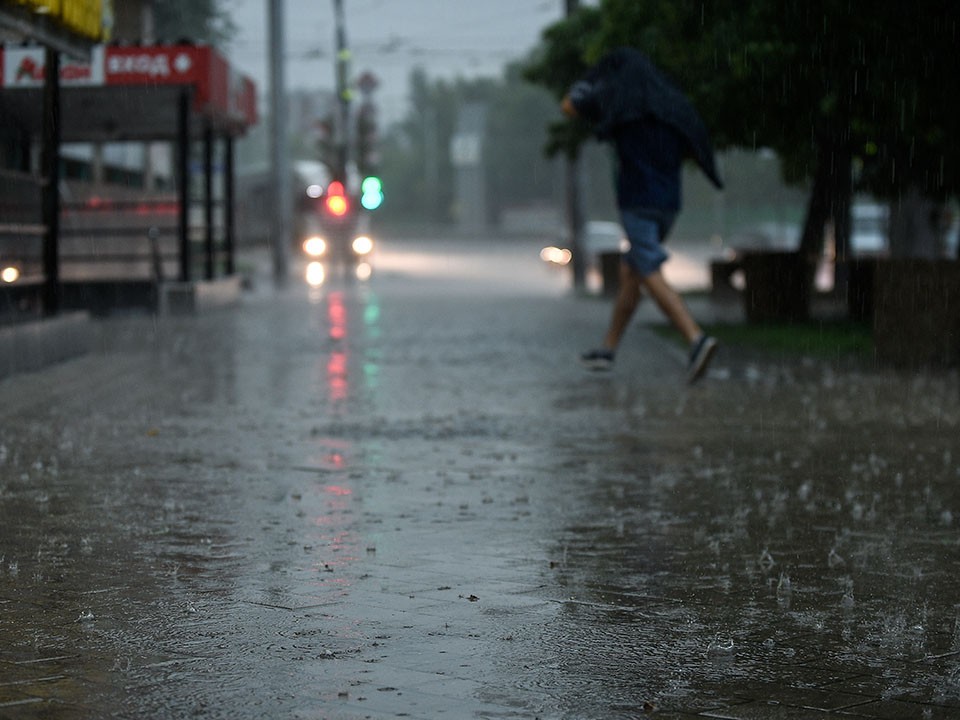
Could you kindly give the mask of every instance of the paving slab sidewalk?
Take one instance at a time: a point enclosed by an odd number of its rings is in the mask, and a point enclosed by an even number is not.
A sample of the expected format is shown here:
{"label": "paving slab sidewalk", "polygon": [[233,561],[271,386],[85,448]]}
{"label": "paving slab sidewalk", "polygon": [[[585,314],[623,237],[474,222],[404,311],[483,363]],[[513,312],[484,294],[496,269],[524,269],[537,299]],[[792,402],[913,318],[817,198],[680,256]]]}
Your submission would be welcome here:
{"label": "paving slab sidewalk", "polygon": [[683,352],[637,324],[610,374],[586,374],[574,360],[606,322],[606,304],[578,298],[515,253],[450,243],[429,272],[398,249],[368,286],[334,282],[322,290],[260,288],[236,308],[185,318],[130,317],[103,322],[92,354],[0,382],[0,717],[419,718],[809,718],[946,718],[960,716],[960,627],[958,623],[958,385],[956,375],[905,376],[804,359],[774,361],[735,351],[723,352],[705,383],[684,386]]}

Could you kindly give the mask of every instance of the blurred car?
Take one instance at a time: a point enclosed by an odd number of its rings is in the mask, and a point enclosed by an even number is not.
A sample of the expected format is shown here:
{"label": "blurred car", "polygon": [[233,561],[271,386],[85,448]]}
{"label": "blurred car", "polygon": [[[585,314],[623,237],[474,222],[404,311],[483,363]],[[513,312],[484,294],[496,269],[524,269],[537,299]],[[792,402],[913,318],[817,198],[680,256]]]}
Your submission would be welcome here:
{"label": "blurred car", "polygon": [[[615,222],[593,220],[585,223],[583,230],[581,243],[586,269],[599,270],[601,266],[601,256],[610,253],[623,253],[629,249],[629,243],[620,224]],[[569,239],[565,239],[561,246],[548,246],[541,250],[540,257],[546,262],[556,265],[568,265],[572,259]]]}
{"label": "blurred car", "polygon": [[[766,222],[745,228],[735,233],[724,243],[726,247],[725,255],[727,260],[734,260],[744,252],[769,251],[795,251],[799,246],[801,230],[800,225],[793,223]],[[869,202],[856,202],[851,208],[851,235],[850,239],[851,253],[856,256],[863,255],[877,255],[886,252],[888,245],[889,208],[885,205]],[[834,255],[832,235],[827,241],[826,256],[831,259]]]}
{"label": "blurred car", "polygon": [[872,203],[855,203],[851,209],[851,251],[855,254],[879,254],[885,252],[888,246],[889,226],[889,206]]}
{"label": "blurred car", "polygon": [[[744,254],[760,252],[795,252],[799,247],[802,228],[799,224],[768,222],[746,228],[734,234],[726,241],[723,260],[711,262],[712,283],[714,287],[729,286],[742,291],[746,285],[740,263]],[[858,201],[851,206],[850,257],[866,257],[882,255],[888,251],[889,206],[867,201]],[[828,290],[833,286],[836,251],[833,234],[828,232],[822,255],[817,266],[815,282],[819,290]]]}
{"label": "blurred car", "polygon": [[375,243],[369,230],[370,224],[368,214],[349,213],[352,199],[344,194],[335,198],[340,204],[335,207],[343,208],[339,215],[332,218],[320,212],[310,217],[301,240],[301,252],[307,262],[306,279],[309,286],[318,287],[324,284],[335,269],[345,277],[368,281],[373,273],[372,259]]}

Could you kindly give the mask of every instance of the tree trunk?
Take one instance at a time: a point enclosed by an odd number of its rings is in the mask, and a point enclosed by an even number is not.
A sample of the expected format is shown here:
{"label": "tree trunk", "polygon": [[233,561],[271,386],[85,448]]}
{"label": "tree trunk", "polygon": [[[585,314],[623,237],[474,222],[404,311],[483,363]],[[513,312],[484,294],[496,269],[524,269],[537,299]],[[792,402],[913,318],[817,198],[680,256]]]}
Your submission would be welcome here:
{"label": "tree trunk", "polygon": [[567,157],[566,162],[565,187],[565,202],[567,213],[567,220],[572,258],[571,264],[573,277],[573,285],[576,290],[581,290],[585,287],[586,261],[583,250],[583,219],[580,174],[580,158],[579,153]]}
{"label": "tree trunk", "polygon": [[851,228],[850,211],[852,196],[851,155],[848,143],[834,135],[822,134],[818,142],[816,168],[798,253],[812,261],[821,256],[823,250],[824,230],[828,221],[833,223],[838,260],[845,260],[849,254]]}
{"label": "tree trunk", "polygon": [[911,186],[902,196],[891,203],[889,232],[891,257],[900,258],[935,259],[942,257],[943,253],[942,230],[939,223],[942,216],[942,205],[922,195],[917,186]]}

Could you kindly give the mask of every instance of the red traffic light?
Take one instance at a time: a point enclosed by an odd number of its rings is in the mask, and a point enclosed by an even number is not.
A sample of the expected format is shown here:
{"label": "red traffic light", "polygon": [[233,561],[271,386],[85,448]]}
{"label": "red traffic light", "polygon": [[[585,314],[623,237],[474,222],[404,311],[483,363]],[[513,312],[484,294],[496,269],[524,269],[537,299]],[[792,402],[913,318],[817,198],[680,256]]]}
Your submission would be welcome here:
{"label": "red traffic light", "polygon": [[349,201],[345,193],[344,185],[338,181],[334,181],[329,184],[324,202],[326,208],[329,213],[336,217],[343,217],[349,210]]}

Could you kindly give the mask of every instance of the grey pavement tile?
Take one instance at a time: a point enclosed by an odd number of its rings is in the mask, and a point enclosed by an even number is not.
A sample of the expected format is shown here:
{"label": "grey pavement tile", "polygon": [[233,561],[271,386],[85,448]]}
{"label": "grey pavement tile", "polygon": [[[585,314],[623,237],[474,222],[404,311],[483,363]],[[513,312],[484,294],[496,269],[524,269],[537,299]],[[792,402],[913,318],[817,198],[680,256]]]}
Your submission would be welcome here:
{"label": "grey pavement tile", "polygon": [[[808,718],[815,709],[865,717],[948,717],[956,635],[956,458],[943,455],[960,421],[944,398],[957,395],[954,377],[904,378],[873,372],[845,375],[830,363],[745,360],[693,390],[680,384],[681,366],[650,351],[662,342],[640,326],[630,332],[623,371],[603,380],[583,375],[556,348],[589,342],[609,308],[567,296],[513,301],[478,293],[439,298],[392,279],[368,293],[333,287],[310,300],[296,292],[253,301],[219,317],[106,320],[102,355],[0,386],[4,433],[0,451],[0,528],[17,527],[16,538],[0,540],[0,670],[25,680],[64,675],[70,683],[50,683],[48,707],[85,709],[117,691],[125,717],[179,718],[198,711],[211,718],[296,717],[335,718],[437,717],[634,719],[652,701],[659,717]],[[326,334],[331,293],[337,293],[352,323],[348,336],[334,343]],[[337,398],[327,362],[341,352],[348,384]],[[710,656],[718,636],[735,642],[730,656]],[[31,409],[17,396],[25,387],[37,394]],[[782,572],[791,578],[791,593],[777,593]],[[75,622],[87,610],[94,622]]]}
{"label": "grey pavement tile", "polygon": [[738,683],[737,692],[745,697],[774,698],[781,705],[826,712],[851,709],[871,702],[874,698],[860,694],[845,692],[838,690],[791,686],[791,678],[787,677],[765,684]]}
{"label": "grey pavement tile", "polygon": [[42,698],[35,697],[19,689],[22,686],[10,684],[0,685],[0,709],[10,708],[25,705],[43,702]]}
{"label": "grey pavement tile", "polygon": [[403,690],[389,686],[384,686],[344,700],[344,706],[356,712],[372,713],[374,717],[407,717],[425,720],[440,717],[463,718],[489,718],[530,717],[522,709],[515,707],[516,699],[511,700],[513,704],[478,699],[469,692],[460,695],[459,691],[468,689],[462,686],[451,686],[449,693],[438,693],[434,687],[428,692],[419,689]]}
{"label": "grey pavement tile", "polygon": [[876,720],[952,720],[960,715],[960,705],[941,705],[905,702],[892,700],[878,700],[844,710],[844,714],[854,718],[868,718]]}
{"label": "grey pavement tile", "polygon": [[820,718],[837,717],[833,713],[809,708],[784,705],[774,701],[754,701],[728,708],[708,711],[702,713],[697,716],[717,720],[816,720]]}
{"label": "grey pavement tile", "polygon": [[0,705],[0,716],[7,720],[81,720],[87,718],[94,720],[116,717],[115,710],[98,709],[93,707],[40,699],[35,699],[30,701],[12,704],[8,706]]}
{"label": "grey pavement tile", "polygon": [[954,705],[960,714],[960,694],[956,693],[954,677],[949,673],[926,672],[914,669],[909,665],[898,666],[893,662],[888,668],[835,683],[830,687],[840,691],[858,693],[872,697],[935,704],[945,696],[955,696],[950,704]]}

